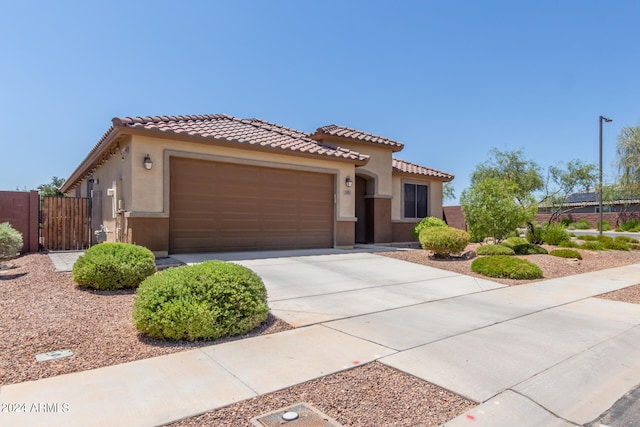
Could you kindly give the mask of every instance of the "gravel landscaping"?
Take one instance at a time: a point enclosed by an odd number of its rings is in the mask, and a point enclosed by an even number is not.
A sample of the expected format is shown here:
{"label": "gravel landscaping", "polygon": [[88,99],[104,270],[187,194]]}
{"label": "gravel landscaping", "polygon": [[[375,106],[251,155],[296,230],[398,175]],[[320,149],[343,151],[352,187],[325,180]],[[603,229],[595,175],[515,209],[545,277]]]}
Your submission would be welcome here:
{"label": "gravel landscaping", "polygon": [[[47,254],[30,254],[11,261],[14,268],[0,271],[0,386],[137,360],[209,345],[223,341],[168,342],[147,338],[137,332],[131,323],[131,310],[135,291],[98,291],[81,290],[73,284],[70,273],[56,273]],[[375,362],[252,399],[176,423],[182,426],[210,425],[223,426],[249,426],[249,418],[299,402],[307,402],[347,426],[424,426],[441,424],[470,408],[474,403],[419,379]],[[640,251],[580,251],[584,260],[578,261],[544,255],[531,255],[523,257],[539,265],[545,274],[543,280],[636,263],[640,263]],[[396,251],[382,255],[474,276],[469,267],[472,260],[434,260],[425,251]],[[640,284],[600,297],[640,304]],[[266,324],[247,336],[279,332],[291,327],[271,315]],[[36,354],[63,349],[73,350],[74,356],[39,363],[34,359]],[[533,282],[501,279],[490,280],[511,285]]]}

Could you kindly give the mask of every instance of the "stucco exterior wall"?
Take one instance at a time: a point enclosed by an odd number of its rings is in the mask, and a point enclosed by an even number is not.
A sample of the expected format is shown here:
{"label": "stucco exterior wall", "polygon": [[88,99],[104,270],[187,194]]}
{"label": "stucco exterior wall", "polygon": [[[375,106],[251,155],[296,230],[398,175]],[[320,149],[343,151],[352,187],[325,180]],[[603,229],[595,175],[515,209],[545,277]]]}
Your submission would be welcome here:
{"label": "stucco exterior wall", "polygon": [[356,168],[355,173],[361,174],[370,177],[375,177],[375,193],[370,195],[377,196],[390,196],[392,193],[392,178],[391,174],[392,168],[392,151],[387,147],[364,143],[352,143],[342,140],[338,143],[341,147],[365,154],[371,157],[366,165]]}

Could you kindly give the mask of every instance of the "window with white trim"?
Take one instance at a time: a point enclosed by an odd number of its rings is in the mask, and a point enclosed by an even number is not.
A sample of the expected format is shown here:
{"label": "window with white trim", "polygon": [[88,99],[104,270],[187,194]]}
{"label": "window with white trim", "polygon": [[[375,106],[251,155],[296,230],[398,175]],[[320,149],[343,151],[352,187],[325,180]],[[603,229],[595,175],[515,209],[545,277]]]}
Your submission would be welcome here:
{"label": "window with white trim", "polygon": [[408,183],[404,183],[403,188],[403,201],[404,199],[403,214],[404,218],[420,219],[428,216],[428,186],[424,185]]}

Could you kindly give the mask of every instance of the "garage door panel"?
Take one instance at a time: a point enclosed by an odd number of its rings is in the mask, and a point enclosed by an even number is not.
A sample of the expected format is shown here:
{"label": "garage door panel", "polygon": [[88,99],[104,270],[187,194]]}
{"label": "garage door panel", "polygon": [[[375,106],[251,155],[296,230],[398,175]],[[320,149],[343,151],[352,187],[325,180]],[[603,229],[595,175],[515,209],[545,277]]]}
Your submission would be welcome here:
{"label": "garage door panel", "polygon": [[279,169],[187,159],[171,158],[170,215],[170,252],[254,250],[333,247],[334,208],[334,177],[330,175],[303,171]]}

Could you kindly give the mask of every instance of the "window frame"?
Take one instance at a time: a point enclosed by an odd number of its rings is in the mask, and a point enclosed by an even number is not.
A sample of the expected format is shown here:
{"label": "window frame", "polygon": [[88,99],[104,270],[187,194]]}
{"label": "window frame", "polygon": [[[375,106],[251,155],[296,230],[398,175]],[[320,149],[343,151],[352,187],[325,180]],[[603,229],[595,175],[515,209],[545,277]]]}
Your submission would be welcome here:
{"label": "window frame", "polygon": [[[429,216],[430,212],[430,185],[424,182],[406,181],[402,181],[402,218],[409,220],[418,220]],[[414,204],[412,217],[407,215],[407,193],[406,189],[407,184],[413,186],[414,190],[413,194],[414,196]],[[419,216],[419,200],[418,193],[419,195],[418,187],[425,187],[425,216]]]}

